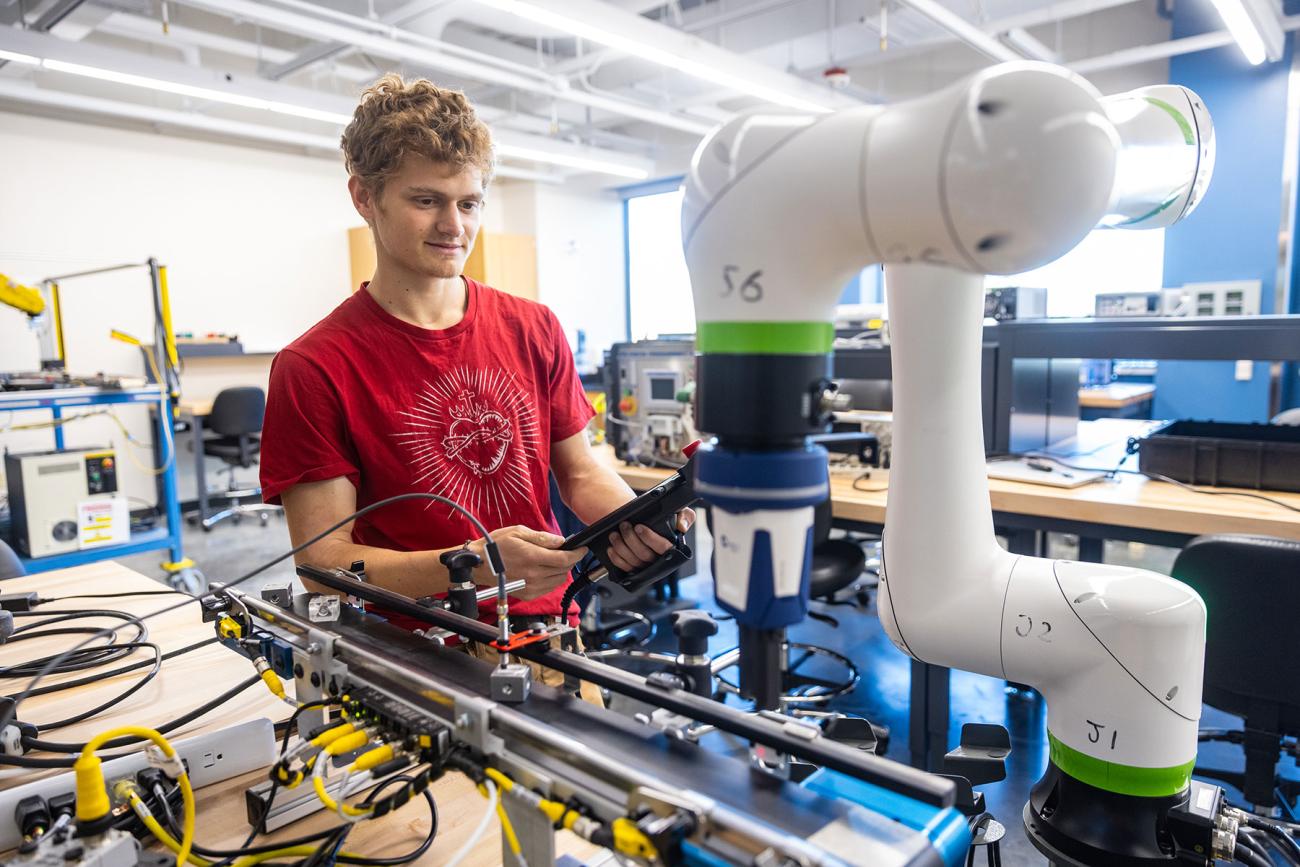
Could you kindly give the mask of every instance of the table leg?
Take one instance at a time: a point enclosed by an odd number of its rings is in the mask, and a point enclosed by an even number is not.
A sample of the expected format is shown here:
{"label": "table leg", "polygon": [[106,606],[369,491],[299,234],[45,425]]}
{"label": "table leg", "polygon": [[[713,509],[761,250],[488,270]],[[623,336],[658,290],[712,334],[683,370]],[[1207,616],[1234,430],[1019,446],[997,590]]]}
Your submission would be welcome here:
{"label": "table leg", "polygon": [[191,416],[191,425],[199,519],[200,523],[206,520],[209,516],[209,506],[205,470],[205,457],[203,449],[203,423],[202,416],[195,414]]}
{"label": "table leg", "polygon": [[[57,424],[53,427],[55,444],[56,449],[61,450],[65,449],[65,443],[63,427],[61,424]],[[50,409],[53,420],[58,421],[63,418],[62,408],[53,405]]]}
{"label": "table leg", "polygon": [[1086,537],[1081,536],[1079,539],[1079,560],[1084,562],[1099,563],[1104,562],[1104,538]]}
{"label": "table leg", "polygon": [[1019,529],[1004,531],[1003,534],[1007,539],[1009,553],[1030,556],[1041,556],[1042,540],[1040,531],[1034,530],[1024,530]]}
{"label": "table leg", "polygon": [[940,769],[947,750],[947,739],[950,716],[949,709],[949,669],[912,659],[909,722],[909,745],[912,766],[933,772]]}

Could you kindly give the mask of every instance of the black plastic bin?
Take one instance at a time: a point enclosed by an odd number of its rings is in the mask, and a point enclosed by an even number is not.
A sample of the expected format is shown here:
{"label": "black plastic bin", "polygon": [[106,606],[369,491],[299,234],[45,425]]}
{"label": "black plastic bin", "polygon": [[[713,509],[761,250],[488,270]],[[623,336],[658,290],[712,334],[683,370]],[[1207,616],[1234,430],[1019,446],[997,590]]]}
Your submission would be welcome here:
{"label": "black plastic bin", "polygon": [[1300,492],[1300,426],[1179,420],[1158,427],[1139,442],[1139,469],[1145,473],[1165,476],[1189,484]]}

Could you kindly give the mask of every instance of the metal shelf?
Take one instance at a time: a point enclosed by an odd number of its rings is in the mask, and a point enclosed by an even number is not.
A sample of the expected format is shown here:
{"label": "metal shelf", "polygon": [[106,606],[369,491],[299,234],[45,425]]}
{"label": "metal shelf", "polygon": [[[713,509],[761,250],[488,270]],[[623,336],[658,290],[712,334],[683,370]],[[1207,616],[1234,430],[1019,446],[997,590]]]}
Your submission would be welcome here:
{"label": "metal shelf", "polygon": [[[179,497],[177,489],[176,446],[172,424],[172,409],[168,394],[155,383],[138,387],[121,389],[104,389],[89,387],[0,392],[0,411],[50,410],[55,419],[61,418],[64,410],[77,407],[112,404],[151,404],[155,410],[155,434],[159,454],[170,462],[157,479],[158,509],[163,526],[132,535],[128,542],[37,558],[19,558],[29,574],[42,572],[156,550],[170,549],[171,574],[184,568]],[[56,449],[64,447],[63,428],[57,425],[53,430]]]}

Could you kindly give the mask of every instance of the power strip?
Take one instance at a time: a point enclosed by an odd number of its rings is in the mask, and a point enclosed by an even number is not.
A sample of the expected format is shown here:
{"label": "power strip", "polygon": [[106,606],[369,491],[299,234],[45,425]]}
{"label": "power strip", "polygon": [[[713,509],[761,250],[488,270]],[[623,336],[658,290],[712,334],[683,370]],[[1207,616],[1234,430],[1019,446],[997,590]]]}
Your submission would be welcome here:
{"label": "power strip", "polygon": [[[278,754],[272,722],[265,717],[234,725],[214,732],[175,741],[173,746],[186,765],[192,786],[196,789],[271,765]],[[21,834],[13,819],[15,809],[20,801],[29,796],[38,795],[47,799],[75,791],[74,774],[69,772],[5,790],[0,791],[0,852],[16,847],[22,842]],[[148,766],[142,750],[103,762],[104,779],[111,785],[113,780],[132,775]]]}

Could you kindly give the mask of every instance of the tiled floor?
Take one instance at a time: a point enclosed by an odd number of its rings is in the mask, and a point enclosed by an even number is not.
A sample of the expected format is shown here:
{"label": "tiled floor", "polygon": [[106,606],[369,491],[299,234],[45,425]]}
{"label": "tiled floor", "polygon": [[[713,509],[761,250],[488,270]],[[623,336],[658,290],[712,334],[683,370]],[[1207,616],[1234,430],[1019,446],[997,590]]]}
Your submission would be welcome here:
{"label": "tiled floor", "polygon": [[[950,744],[955,745],[963,722],[992,722],[1005,726],[1011,734],[1013,748],[1006,781],[985,787],[989,810],[1009,828],[1002,854],[1005,865],[1045,863],[1025,838],[1019,814],[1032,784],[1041,774],[1046,760],[1045,709],[1041,698],[1008,692],[1003,681],[957,671],[952,675]],[[834,708],[862,715],[890,727],[893,733],[887,756],[906,762],[909,662],[886,638],[872,608],[862,612],[845,606],[829,609],[840,621],[838,628],[811,619],[792,630],[793,639],[831,648],[852,658],[862,670],[862,680],[856,690],[834,703]],[[185,536],[186,550],[211,581],[229,581],[283,553],[289,546],[284,519],[275,517],[265,527],[255,520],[220,525],[209,533],[188,529]],[[1107,544],[1106,561],[1129,564],[1168,573],[1175,551],[1132,544]],[[707,567],[701,575],[681,582],[682,596],[715,611]],[[1202,759],[1220,767],[1241,767],[1241,750],[1227,745],[1209,744],[1202,749]],[[287,561],[248,581],[245,586],[255,590],[267,581],[293,578],[292,566]],[[1240,727],[1240,721],[1207,708],[1203,726]],[[1052,556],[1072,556],[1075,550],[1069,537],[1051,537],[1049,549]],[[157,574],[157,555],[142,555],[125,561],[146,574]],[[735,645],[734,624],[724,623],[713,647],[720,651]],[[698,562],[707,565],[710,543],[706,537],[697,540]],[[1281,768],[1288,776],[1297,774],[1293,764]],[[735,748],[716,740],[718,749]],[[671,643],[662,636],[655,646]]]}

